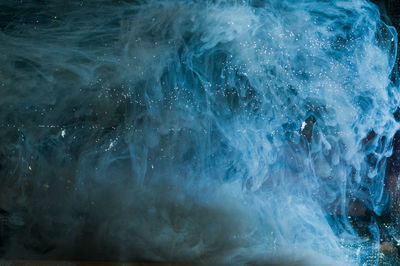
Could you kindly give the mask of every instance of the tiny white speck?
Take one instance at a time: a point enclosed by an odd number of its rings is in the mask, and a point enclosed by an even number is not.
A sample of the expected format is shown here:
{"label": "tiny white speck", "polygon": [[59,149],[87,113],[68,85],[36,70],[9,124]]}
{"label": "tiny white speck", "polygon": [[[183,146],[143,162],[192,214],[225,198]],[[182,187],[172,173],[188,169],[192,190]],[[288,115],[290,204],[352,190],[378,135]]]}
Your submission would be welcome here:
{"label": "tiny white speck", "polygon": [[32,170],[31,166],[28,166],[28,168],[31,172]]}
{"label": "tiny white speck", "polygon": [[305,121],[303,123],[302,121],[301,130],[302,132],[307,124]]}
{"label": "tiny white speck", "polygon": [[61,133],[62,138],[64,138],[66,134],[66,131],[64,130],[62,130]]}
{"label": "tiny white speck", "polygon": [[361,251],[361,248],[359,247],[356,252],[356,255],[359,256]]}

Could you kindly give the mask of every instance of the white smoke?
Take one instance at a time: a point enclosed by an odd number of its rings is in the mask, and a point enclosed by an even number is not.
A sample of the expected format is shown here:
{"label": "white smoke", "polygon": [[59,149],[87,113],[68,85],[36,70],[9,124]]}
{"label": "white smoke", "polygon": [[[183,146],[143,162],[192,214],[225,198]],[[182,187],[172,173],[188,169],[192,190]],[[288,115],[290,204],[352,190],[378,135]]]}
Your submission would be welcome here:
{"label": "white smoke", "polygon": [[[349,204],[356,200],[379,216],[388,199],[384,191],[385,160],[391,153],[391,143],[398,126],[392,115],[398,104],[399,92],[389,80],[396,56],[397,33],[381,21],[376,7],[364,0],[344,1],[153,1],[139,2],[90,1],[81,6],[48,1],[46,6],[27,2],[21,7],[20,18],[3,28],[0,34],[0,72],[1,170],[0,207],[22,214],[25,224],[10,246],[8,255],[52,258],[67,257],[137,259],[161,261],[241,264],[261,262],[277,257],[311,260],[306,265],[361,264],[377,252],[379,241],[376,225],[371,223],[369,237],[359,235],[348,220]],[[31,12],[38,23],[22,23]],[[365,140],[372,130],[376,136],[366,144]]]}

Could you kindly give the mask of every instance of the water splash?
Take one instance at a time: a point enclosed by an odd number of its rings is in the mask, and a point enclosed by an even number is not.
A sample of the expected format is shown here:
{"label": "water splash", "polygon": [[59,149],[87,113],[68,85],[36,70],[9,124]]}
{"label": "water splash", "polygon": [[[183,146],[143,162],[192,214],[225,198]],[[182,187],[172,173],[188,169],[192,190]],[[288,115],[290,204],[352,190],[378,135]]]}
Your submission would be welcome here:
{"label": "water splash", "polygon": [[[49,0],[44,7],[29,1],[22,5],[14,22],[4,25],[0,34],[0,61],[2,141],[0,146],[2,171],[0,201],[3,208],[24,213],[24,228],[9,249],[9,256],[22,253],[42,257],[89,257],[239,264],[259,262],[282,256],[315,261],[315,265],[378,263],[369,261],[379,248],[379,232],[375,221],[371,220],[367,233],[362,235],[354,227],[349,217],[363,207],[379,217],[388,202],[385,180],[386,158],[391,155],[393,137],[399,126],[392,115],[398,106],[398,88],[389,80],[396,56],[397,33],[381,21],[376,6],[365,1],[272,1],[151,1],[135,2],[91,1],[68,5]],[[80,249],[90,241],[91,250]]]}

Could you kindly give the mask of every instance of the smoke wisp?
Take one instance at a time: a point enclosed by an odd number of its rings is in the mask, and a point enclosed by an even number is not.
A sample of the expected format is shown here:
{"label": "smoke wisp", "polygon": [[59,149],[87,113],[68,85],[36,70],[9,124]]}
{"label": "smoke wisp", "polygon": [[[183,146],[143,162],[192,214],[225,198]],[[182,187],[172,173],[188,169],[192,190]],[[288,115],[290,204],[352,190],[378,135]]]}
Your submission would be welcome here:
{"label": "smoke wisp", "polygon": [[379,248],[378,224],[372,218],[364,236],[354,227],[348,216],[358,208],[364,208],[379,217],[390,199],[385,188],[386,158],[391,155],[393,136],[399,127],[392,115],[399,104],[399,90],[390,79],[396,56],[397,35],[394,28],[382,23],[377,7],[365,0],[341,1],[294,0],[244,1],[73,1],[67,4],[57,0],[0,3],[2,13],[16,14],[6,23],[2,22],[0,34],[0,164],[0,207],[13,214],[20,228],[7,245],[6,257],[61,258],[59,257],[235,264],[259,263],[279,256],[309,261],[306,265],[350,265],[368,263]]}

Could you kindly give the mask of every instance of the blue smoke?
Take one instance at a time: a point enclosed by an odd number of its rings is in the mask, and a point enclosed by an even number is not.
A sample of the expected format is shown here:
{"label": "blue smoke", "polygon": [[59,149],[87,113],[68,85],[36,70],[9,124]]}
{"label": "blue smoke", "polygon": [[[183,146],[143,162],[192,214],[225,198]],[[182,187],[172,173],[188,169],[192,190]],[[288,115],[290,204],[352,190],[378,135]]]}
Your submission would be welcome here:
{"label": "blue smoke", "polygon": [[372,219],[365,235],[358,233],[348,217],[362,207],[379,216],[389,202],[385,184],[386,158],[392,154],[392,138],[399,127],[392,115],[399,104],[399,90],[390,80],[396,57],[397,33],[382,22],[377,7],[364,0],[342,1],[293,0],[245,1],[149,1],[93,1],[64,4],[48,0],[44,6],[29,0],[15,9],[11,4],[0,4],[17,14],[13,21],[2,26],[0,34],[1,142],[0,206],[23,217],[24,224],[8,249],[8,256],[57,258],[64,256],[172,261],[189,261],[224,264],[247,264],[283,257],[307,261],[307,265],[347,265],[375,263],[380,241],[377,223]]}

